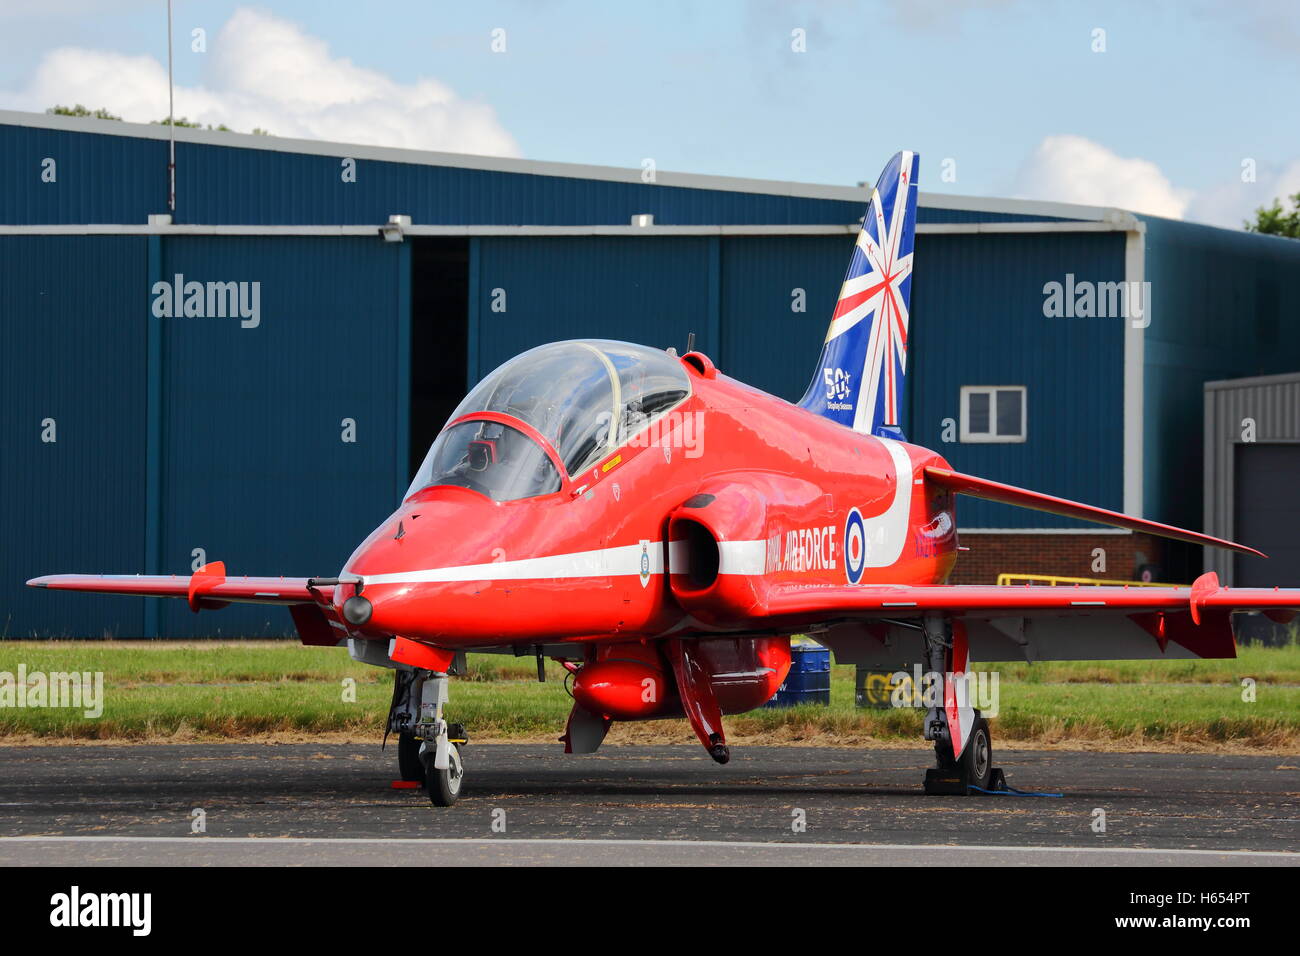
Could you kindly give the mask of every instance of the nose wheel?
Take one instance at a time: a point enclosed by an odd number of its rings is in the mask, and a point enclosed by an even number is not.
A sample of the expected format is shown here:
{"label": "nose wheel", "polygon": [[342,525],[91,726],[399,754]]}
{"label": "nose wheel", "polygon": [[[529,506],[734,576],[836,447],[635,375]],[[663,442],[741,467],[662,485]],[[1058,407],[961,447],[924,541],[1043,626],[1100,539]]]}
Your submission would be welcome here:
{"label": "nose wheel", "polygon": [[425,787],[432,804],[439,807],[450,807],[456,802],[461,790],[464,772],[464,768],[458,744],[450,742],[447,746],[447,768],[438,770],[431,754],[426,761],[425,776]]}

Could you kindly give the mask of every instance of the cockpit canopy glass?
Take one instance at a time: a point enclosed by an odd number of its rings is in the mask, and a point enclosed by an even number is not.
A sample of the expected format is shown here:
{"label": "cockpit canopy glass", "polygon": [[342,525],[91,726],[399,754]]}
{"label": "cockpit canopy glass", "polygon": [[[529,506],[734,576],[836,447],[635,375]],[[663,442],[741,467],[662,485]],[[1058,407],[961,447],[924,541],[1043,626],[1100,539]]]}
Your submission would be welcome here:
{"label": "cockpit canopy glass", "polygon": [[[690,382],[679,360],[665,352],[648,347],[605,340],[575,340],[540,346],[512,359],[483,379],[460,404],[451,420],[478,413],[498,413],[516,418],[535,429],[553,446],[569,476],[575,476],[621,446],[656,419],[686,399],[690,393]],[[435,442],[408,495],[431,484],[465,484],[457,479],[467,467],[480,484],[485,471],[500,464],[514,471],[526,466],[531,473],[518,485],[502,481],[497,493],[508,488],[518,498],[549,492],[529,489],[550,486],[530,475],[542,467],[531,460],[488,462],[488,469],[473,471],[471,457],[476,446],[462,437],[463,424],[444,431]],[[529,441],[520,431],[507,429],[522,440]]]}
{"label": "cockpit canopy glass", "polygon": [[477,491],[497,501],[507,501],[553,493],[561,489],[561,478],[553,462],[542,446],[519,430],[499,422],[470,420],[448,428],[437,439],[408,494],[431,485],[455,485]]}

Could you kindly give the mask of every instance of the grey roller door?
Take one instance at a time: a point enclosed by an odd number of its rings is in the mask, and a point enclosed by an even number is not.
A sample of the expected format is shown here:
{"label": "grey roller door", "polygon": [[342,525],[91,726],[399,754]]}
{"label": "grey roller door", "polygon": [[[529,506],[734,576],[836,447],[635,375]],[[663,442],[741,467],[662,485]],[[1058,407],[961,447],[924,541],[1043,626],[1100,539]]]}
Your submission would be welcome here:
{"label": "grey roller door", "polygon": [[1234,539],[1269,554],[1268,560],[1237,554],[1234,581],[1235,586],[1281,586],[1300,587],[1300,444],[1237,444],[1234,455]]}

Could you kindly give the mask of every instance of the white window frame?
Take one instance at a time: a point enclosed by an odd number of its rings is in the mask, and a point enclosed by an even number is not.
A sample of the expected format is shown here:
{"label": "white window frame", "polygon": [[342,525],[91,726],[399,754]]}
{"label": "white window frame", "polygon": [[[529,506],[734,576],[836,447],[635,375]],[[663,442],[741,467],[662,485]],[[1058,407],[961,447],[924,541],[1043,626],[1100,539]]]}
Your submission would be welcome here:
{"label": "white window frame", "polygon": [[[960,390],[960,443],[1024,443],[1027,439],[1027,422],[1028,414],[1027,387],[1022,385],[981,385],[977,386],[962,386]],[[996,404],[996,395],[997,391],[1018,391],[1021,395],[1021,432],[1017,435],[1004,435],[993,433],[972,433],[969,429],[970,407],[970,396],[974,394],[985,394],[989,396],[990,426],[996,428],[997,423]]]}

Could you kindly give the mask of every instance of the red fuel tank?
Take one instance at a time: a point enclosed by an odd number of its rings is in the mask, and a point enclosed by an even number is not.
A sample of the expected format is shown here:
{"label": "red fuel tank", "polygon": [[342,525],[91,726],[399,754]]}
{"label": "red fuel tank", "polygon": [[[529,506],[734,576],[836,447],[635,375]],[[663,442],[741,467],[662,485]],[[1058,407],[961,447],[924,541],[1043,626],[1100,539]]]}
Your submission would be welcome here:
{"label": "red fuel tank", "polygon": [[[618,648],[613,656],[584,665],[574,678],[572,690],[575,701],[591,713],[626,721],[650,719],[664,714],[666,698],[670,695],[671,678],[653,652],[645,653],[647,649],[637,646],[633,648]],[[632,651],[626,654],[618,654],[617,650]]]}
{"label": "red fuel tank", "polygon": [[[590,713],[624,721],[680,717],[684,714],[672,669],[656,646],[637,643],[601,645],[594,660],[579,668],[571,688],[575,701]],[[723,714],[742,713],[763,705],[775,692],[787,675],[791,662],[788,636],[755,638],[707,638],[692,642]]]}

